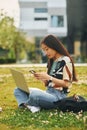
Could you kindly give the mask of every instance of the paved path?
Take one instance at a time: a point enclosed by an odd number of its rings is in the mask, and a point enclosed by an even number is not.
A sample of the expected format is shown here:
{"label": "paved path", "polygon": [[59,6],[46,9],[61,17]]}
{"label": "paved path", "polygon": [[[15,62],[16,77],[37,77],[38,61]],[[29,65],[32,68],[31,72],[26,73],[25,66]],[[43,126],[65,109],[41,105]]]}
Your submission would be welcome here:
{"label": "paved path", "polygon": [[48,65],[46,64],[2,64],[4,65],[0,65],[0,68],[4,68],[17,67],[46,67]]}
{"label": "paved path", "polygon": [[[17,67],[46,67],[48,65],[44,63],[45,64],[6,64],[0,65],[0,68],[4,68]],[[75,66],[84,66],[82,67],[87,66],[87,63],[80,63],[82,64],[78,63],[78,65],[76,62]]]}

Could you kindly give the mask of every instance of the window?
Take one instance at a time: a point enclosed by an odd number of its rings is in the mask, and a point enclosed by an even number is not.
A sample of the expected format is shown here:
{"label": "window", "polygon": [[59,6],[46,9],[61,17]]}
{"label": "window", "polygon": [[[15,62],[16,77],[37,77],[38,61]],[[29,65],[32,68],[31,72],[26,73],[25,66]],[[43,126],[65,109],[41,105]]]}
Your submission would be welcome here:
{"label": "window", "polygon": [[61,16],[52,15],[54,16],[51,16],[51,27],[64,27],[64,18],[61,14]]}
{"label": "window", "polygon": [[36,13],[47,13],[48,12],[47,8],[35,8],[34,11]]}
{"label": "window", "polygon": [[45,18],[40,18],[38,17],[33,19],[36,21],[44,21],[48,19],[44,17]]}

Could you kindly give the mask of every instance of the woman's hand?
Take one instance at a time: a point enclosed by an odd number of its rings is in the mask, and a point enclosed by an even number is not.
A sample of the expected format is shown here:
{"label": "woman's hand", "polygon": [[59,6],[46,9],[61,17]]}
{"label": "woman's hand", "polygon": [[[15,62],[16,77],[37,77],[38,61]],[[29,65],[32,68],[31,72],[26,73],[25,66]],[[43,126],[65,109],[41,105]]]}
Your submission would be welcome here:
{"label": "woman's hand", "polygon": [[36,73],[33,75],[37,78],[36,79],[43,81],[45,83],[50,79],[50,75],[46,74],[48,73],[41,72],[43,73]]}

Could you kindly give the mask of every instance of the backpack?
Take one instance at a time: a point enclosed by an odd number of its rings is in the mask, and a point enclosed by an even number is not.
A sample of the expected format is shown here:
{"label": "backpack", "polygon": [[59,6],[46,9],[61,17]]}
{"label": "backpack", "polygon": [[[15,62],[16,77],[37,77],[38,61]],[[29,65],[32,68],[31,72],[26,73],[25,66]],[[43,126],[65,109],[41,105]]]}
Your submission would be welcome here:
{"label": "backpack", "polygon": [[70,112],[79,113],[77,112],[84,111],[82,112],[87,111],[87,103],[86,99],[81,96],[74,95],[69,97],[68,97],[60,100],[56,102],[54,102],[54,103],[58,109],[62,111],[63,112],[68,112],[66,111]]}

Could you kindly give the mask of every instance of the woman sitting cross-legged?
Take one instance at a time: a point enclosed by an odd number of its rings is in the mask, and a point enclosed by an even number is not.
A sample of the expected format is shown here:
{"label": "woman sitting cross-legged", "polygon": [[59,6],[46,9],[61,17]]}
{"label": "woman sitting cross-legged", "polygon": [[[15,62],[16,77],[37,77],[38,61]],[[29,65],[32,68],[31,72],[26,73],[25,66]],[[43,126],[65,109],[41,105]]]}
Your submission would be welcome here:
{"label": "woman sitting cross-legged", "polygon": [[34,77],[39,80],[43,81],[46,87],[46,91],[44,91],[40,89],[30,89],[30,93],[29,94],[23,91],[18,88],[15,88],[14,93],[15,96],[17,100],[19,108],[20,107],[26,107],[30,109],[33,112],[39,111],[41,108],[46,109],[52,109],[56,108],[56,105],[53,103],[55,102],[66,97],[67,97],[69,90],[70,86],[71,86],[73,81],[77,81],[74,64],[71,57],[66,49],[63,45],[58,38],[52,35],[49,35],[42,39],[41,43],[41,47],[44,52],[48,58],[48,60],[47,69],[48,69],[47,73],[43,72],[38,72],[34,73]]}

